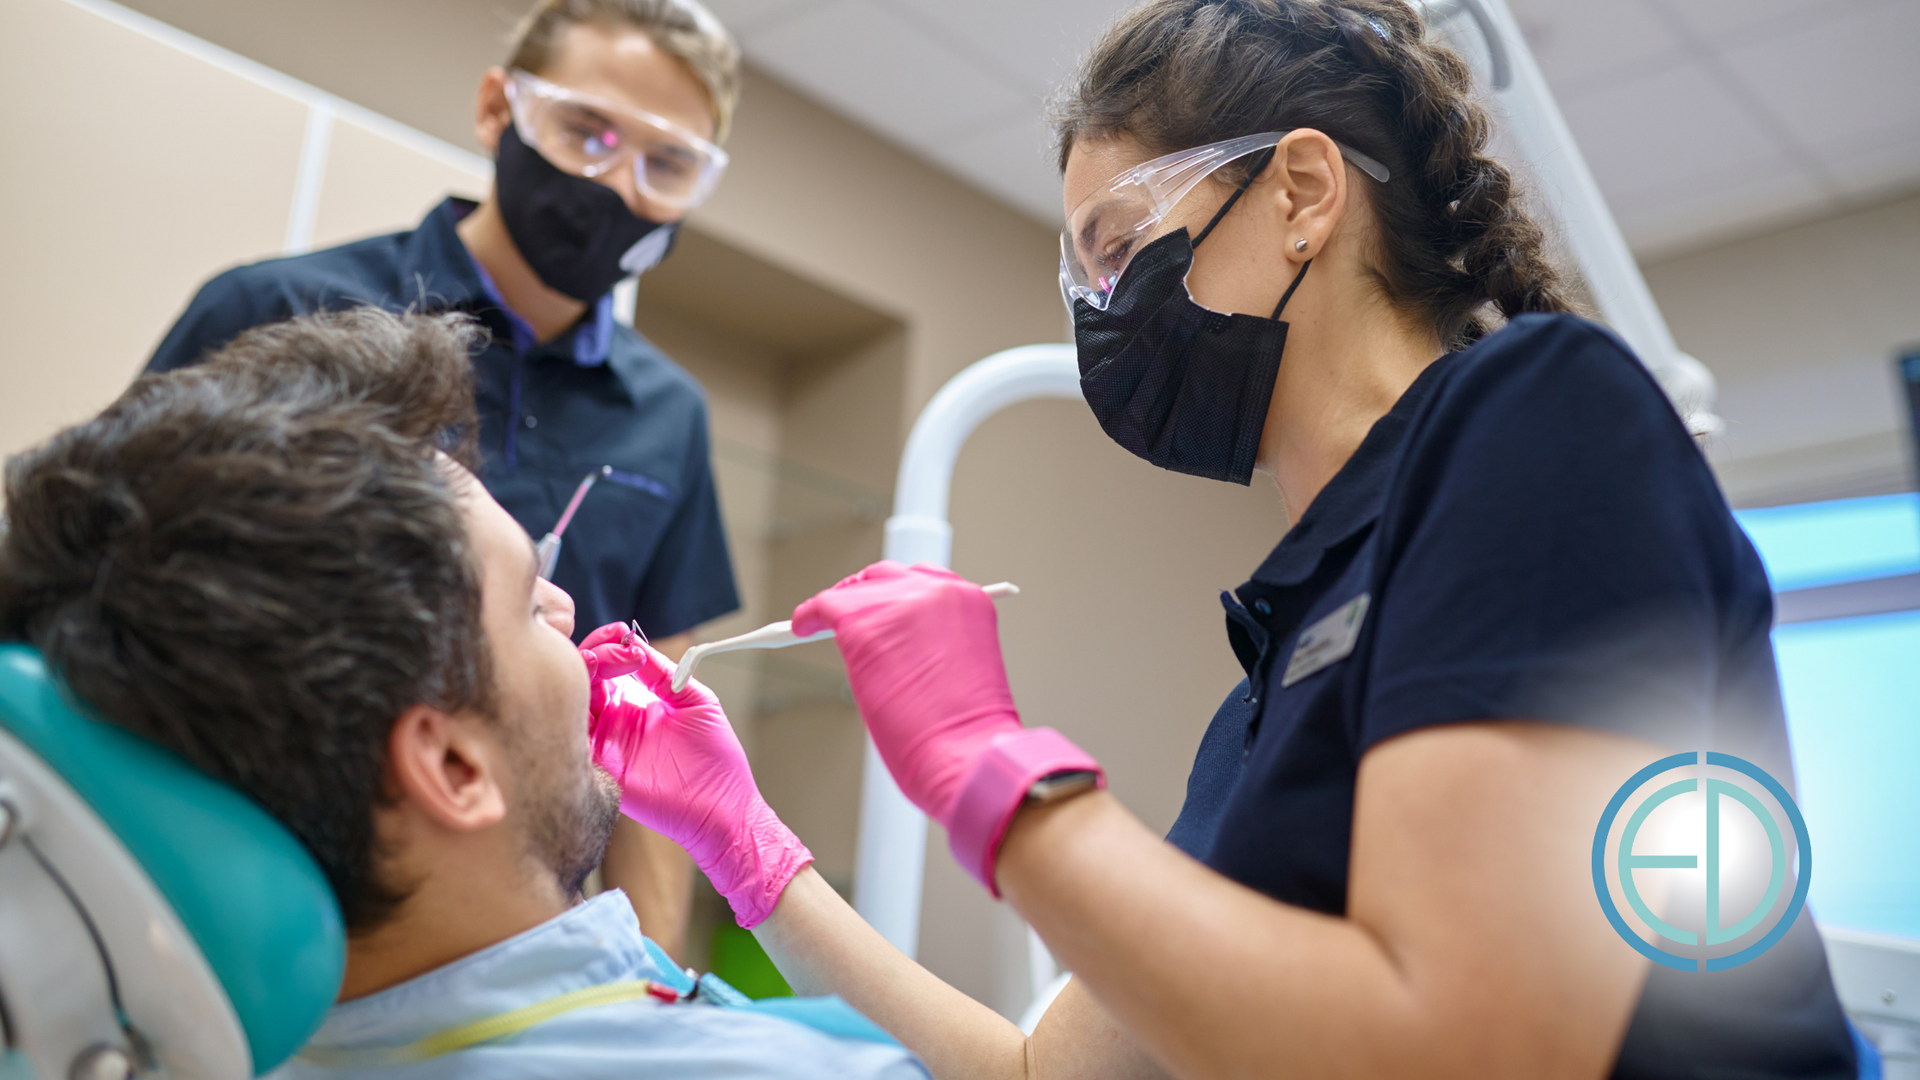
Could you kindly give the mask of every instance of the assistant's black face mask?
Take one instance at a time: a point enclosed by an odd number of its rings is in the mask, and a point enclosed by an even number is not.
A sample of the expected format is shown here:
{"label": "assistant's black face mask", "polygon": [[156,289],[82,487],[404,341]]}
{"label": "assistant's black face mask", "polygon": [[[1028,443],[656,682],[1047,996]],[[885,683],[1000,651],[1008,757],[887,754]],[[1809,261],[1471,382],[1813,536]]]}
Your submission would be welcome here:
{"label": "assistant's black face mask", "polygon": [[580,301],[596,301],[624,276],[643,272],[659,262],[671,248],[678,231],[678,223],[658,223],[634,215],[616,192],[594,181],[563,172],[522,141],[511,123],[501,134],[496,160],[496,183],[500,210],[509,235],[534,272],[547,286]]}
{"label": "assistant's black face mask", "polygon": [[[1075,334],[1083,394],[1104,431],[1124,449],[1168,470],[1244,485],[1250,481],[1288,330],[1278,317],[1311,263],[1304,263],[1270,318],[1214,312],[1193,302],[1185,284],[1196,244],[1182,228],[1148,244],[1133,257],[1104,312],[1077,298],[1074,303]],[[1237,191],[1201,234],[1201,241],[1239,197]]]}

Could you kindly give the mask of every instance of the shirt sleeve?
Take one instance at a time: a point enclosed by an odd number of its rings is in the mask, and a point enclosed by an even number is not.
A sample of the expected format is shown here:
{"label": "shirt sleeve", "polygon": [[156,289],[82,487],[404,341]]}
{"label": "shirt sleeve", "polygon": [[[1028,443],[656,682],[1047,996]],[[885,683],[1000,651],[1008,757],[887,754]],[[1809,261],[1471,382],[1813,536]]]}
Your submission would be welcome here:
{"label": "shirt sleeve", "polygon": [[194,365],[247,329],[285,316],[271,312],[244,283],[244,267],[219,274],[203,286],[163,339],[144,369],[143,374],[160,373]]}
{"label": "shirt sleeve", "polygon": [[1750,584],[1736,572],[1738,532],[1704,460],[1659,388],[1623,345],[1603,330],[1569,316],[1536,321],[1502,348],[1487,350],[1429,404],[1380,525],[1386,566],[1373,601],[1377,623],[1357,741],[1361,750],[1395,734],[1437,723],[1497,719],[1563,722],[1604,728],[1676,748],[1697,748],[1713,723],[1716,672],[1729,608]]}
{"label": "shirt sleeve", "polygon": [[704,401],[697,408],[681,483],[684,494],[635,592],[633,616],[652,637],[670,637],[738,609],[739,602],[713,475]]}

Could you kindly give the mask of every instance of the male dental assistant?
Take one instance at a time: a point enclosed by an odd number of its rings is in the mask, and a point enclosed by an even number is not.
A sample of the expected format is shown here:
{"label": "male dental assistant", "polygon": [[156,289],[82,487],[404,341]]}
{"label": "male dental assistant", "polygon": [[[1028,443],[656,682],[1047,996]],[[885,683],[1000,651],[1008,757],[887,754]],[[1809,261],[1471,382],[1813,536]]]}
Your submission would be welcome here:
{"label": "male dental assistant", "polygon": [[[603,476],[570,524],[552,579],[576,599],[582,627],[634,619],[664,651],[678,656],[696,625],[737,609],[738,601],[710,469],[706,406],[700,386],[648,341],[613,317],[610,290],[621,278],[650,269],[670,250],[681,220],[713,191],[728,161],[720,147],[739,93],[738,47],[718,21],[694,0],[541,0],[520,25],[507,66],[485,73],[476,104],[476,137],[496,158],[495,187],[480,204],[449,197],[414,230],[226,271],[204,286],[146,366],[151,373],[192,365],[249,327],[315,312],[359,306],[471,313],[491,334],[474,358],[483,480],[490,494],[534,537],[551,530],[584,474]],[[671,844],[628,823],[610,845],[605,880],[626,890],[651,936],[677,951],[687,916],[691,865]]]}

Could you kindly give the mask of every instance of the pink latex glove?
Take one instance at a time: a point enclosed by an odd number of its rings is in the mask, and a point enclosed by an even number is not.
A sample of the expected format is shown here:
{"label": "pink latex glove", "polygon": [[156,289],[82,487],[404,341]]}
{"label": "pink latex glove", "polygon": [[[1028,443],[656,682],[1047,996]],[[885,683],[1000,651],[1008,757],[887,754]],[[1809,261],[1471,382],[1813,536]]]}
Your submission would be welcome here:
{"label": "pink latex glove", "polygon": [[802,603],[793,614],[793,631],[803,636],[831,628],[844,659],[854,698],[883,761],[908,798],[946,828],[957,860],[998,896],[992,871],[999,843],[1032,784],[1043,777],[1072,769],[1101,773],[1098,763],[1052,729],[1024,729],[1009,689],[999,644],[995,604],[980,587],[939,566],[882,561]]}
{"label": "pink latex glove", "polygon": [[811,853],[775,815],[757,789],[741,744],[713,693],[696,680],[677,693],[670,686],[674,663],[640,639],[623,623],[600,627],[584,640],[580,649],[590,676],[593,759],[621,782],[623,814],[682,845],[731,906],[741,927],[752,928],[770,914],[788,881],[814,859]]}

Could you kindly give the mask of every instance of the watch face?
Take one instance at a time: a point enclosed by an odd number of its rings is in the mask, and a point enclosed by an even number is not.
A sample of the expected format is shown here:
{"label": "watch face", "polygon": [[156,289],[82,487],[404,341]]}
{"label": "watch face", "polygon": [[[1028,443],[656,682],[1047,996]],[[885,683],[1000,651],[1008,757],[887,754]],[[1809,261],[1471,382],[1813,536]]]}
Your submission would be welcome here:
{"label": "watch face", "polygon": [[1035,782],[1028,791],[1027,798],[1031,802],[1046,803],[1093,788],[1097,784],[1098,775],[1092,771],[1076,770],[1052,775]]}

